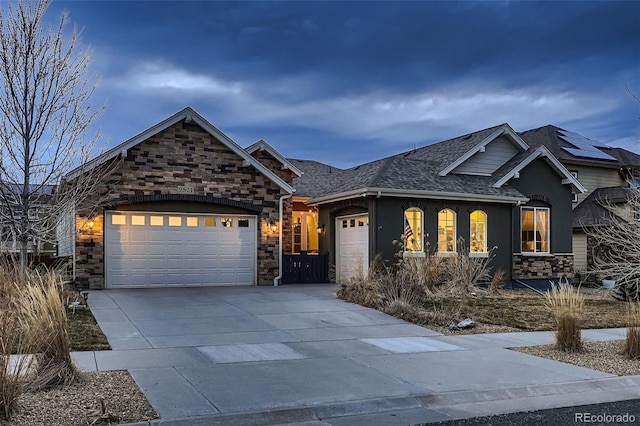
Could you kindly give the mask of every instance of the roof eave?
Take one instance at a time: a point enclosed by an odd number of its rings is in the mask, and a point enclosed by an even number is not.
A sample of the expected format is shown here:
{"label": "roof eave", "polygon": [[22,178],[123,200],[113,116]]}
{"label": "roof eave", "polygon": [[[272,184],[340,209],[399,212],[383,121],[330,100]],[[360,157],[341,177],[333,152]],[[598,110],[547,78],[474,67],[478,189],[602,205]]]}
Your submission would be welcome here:
{"label": "roof eave", "polygon": [[369,196],[402,197],[442,199],[461,201],[487,201],[491,202],[512,204],[525,203],[529,201],[528,197],[506,196],[500,196],[477,194],[447,192],[410,190],[387,188],[360,188],[362,189],[353,190],[335,194],[314,198],[308,200],[306,204],[323,204],[356,198]]}

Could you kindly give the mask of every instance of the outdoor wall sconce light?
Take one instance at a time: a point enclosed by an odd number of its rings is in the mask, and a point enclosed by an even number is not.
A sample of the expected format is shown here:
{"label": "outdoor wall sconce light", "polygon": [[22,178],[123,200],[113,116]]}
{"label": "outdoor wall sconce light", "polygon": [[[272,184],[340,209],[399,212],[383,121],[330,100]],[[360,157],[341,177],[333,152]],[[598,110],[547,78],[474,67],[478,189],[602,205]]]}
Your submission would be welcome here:
{"label": "outdoor wall sconce light", "polygon": [[325,225],[323,224],[319,224],[316,229],[318,234],[323,234],[325,229]]}
{"label": "outdoor wall sconce light", "polygon": [[274,233],[276,232],[278,228],[277,226],[277,222],[273,220],[270,220],[269,222],[269,226],[272,233]]}

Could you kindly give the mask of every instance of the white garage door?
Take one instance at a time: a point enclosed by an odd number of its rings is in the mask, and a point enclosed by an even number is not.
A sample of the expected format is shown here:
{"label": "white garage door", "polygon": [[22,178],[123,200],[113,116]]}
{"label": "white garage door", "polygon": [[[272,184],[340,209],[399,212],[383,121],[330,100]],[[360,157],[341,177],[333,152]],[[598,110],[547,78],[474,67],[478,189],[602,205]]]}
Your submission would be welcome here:
{"label": "white garage door", "polygon": [[342,282],[359,274],[367,274],[369,263],[369,226],[368,215],[345,216],[336,218],[336,264],[338,282]]}
{"label": "white garage door", "polygon": [[107,288],[184,286],[235,285],[251,285],[255,283],[257,255],[256,247],[257,231],[255,216],[221,215],[138,212],[107,212],[105,216],[105,279]]}

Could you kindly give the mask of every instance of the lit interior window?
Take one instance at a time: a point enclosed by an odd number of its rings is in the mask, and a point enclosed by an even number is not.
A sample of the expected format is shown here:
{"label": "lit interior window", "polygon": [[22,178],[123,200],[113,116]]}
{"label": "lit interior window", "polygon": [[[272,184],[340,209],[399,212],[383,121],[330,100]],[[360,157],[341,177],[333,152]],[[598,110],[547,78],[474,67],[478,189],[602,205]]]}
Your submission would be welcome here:
{"label": "lit interior window", "polygon": [[470,215],[470,252],[475,253],[483,253],[487,251],[486,235],[487,231],[487,214],[480,210],[475,210]]}
{"label": "lit interior window", "polygon": [[197,227],[198,225],[198,217],[187,217],[186,220],[186,226],[189,227]]}
{"label": "lit interior window", "polygon": [[180,216],[169,216],[169,226],[172,227],[178,227],[182,226],[182,217]]}
{"label": "lit interior window", "polygon": [[422,210],[415,208],[411,208],[404,211],[404,225],[405,247],[405,251],[418,252],[424,251],[423,244],[423,214]]}
{"label": "lit interior window", "polygon": [[204,226],[207,227],[215,227],[216,225],[216,221],[214,217],[204,217]]}
{"label": "lit interior window", "polygon": [[111,218],[111,224],[114,225],[125,225],[126,223],[126,216],[124,215],[112,215]]}
{"label": "lit interior window", "polygon": [[444,209],[438,212],[438,252],[442,252],[451,253],[455,252],[456,244],[455,216],[455,212],[450,209]]}
{"label": "lit interior window", "polygon": [[163,226],[164,224],[164,217],[162,216],[150,216],[150,225],[153,226]]}
{"label": "lit interior window", "polygon": [[531,207],[522,208],[521,217],[522,252],[537,253],[545,253],[549,252],[549,208]]}
{"label": "lit interior window", "polygon": [[139,215],[132,215],[131,218],[131,224],[135,226],[144,226],[145,224],[145,216]]}

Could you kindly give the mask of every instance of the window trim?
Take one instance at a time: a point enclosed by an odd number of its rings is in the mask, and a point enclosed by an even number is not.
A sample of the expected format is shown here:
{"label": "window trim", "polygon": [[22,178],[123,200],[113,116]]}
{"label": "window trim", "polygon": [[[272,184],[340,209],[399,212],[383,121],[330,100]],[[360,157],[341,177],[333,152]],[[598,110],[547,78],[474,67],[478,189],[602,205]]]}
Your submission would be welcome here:
{"label": "window trim", "polygon": [[410,229],[414,237],[418,232],[418,240],[419,250],[408,250],[406,240],[405,238],[404,246],[403,250],[405,255],[410,256],[419,256],[425,253],[425,247],[424,242],[425,238],[424,231],[424,219],[425,215],[423,210],[417,207],[409,207],[403,211],[403,234],[406,238],[407,227],[410,227],[409,221],[407,217],[407,211],[413,211],[418,212],[420,216],[419,224],[420,228],[417,230]]}
{"label": "window trim", "polygon": [[[573,170],[569,170],[570,174],[577,180],[578,180],[578,171]],[[572,196],[572,203],[578,203],[578,193],[573,193]]]}
{"label": "window trim", "polygon": [[[487,242],[488,234],[488,216],[487,212],[481,209],[476,209],[469,213],[469,248],[469,252],[470,256],[474,257],[484,257],[486,256],[480,256],[484,254],[488,255],[488,246]],[[472,229],[473,222],[472,215],[477,212],[482,213],[484,221],[483,220],[484,228],[484,246],[482,251],[472,251],[471,245],[473,244]]]}
{"label": "window trim", "polygon": [[[452,255],[457,253],[457,213],[452,209],[448,208],[444,208],[438,211],[438,218],[437,223],[438,229],[437,252],[442,255]],[[450,211],[453,216],[452,223],[453,221],[453,241],[452,250],[440,251],[441,244],[440,237],[440,213]],[[445,232],[446,235],[446,229]]]}
{"label": "window trim", "polygon": [[[521,253],[529,255],[547,255],[551,253],[551,209],[548,207],[522,206],[520,212],[520,249]],[[533,233],[534,237],[533,244],[533,251],[527,251],[523,250],[524,242],[522,236],[523,228],[523,212],[526,210],[533,210],[533,226],[534,224]],[[547,251],[537,251],[536,247],[537,243],[536,237],[537,235],[537,227],[536,214],[538,210],[543,210],[547,212],[546,216],[547,236]]]}

